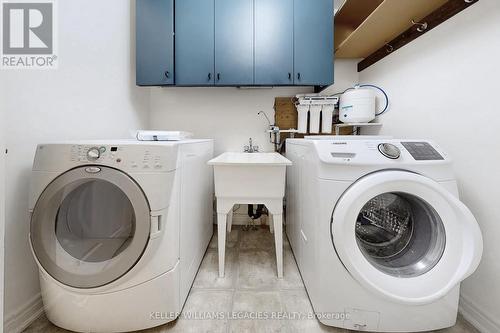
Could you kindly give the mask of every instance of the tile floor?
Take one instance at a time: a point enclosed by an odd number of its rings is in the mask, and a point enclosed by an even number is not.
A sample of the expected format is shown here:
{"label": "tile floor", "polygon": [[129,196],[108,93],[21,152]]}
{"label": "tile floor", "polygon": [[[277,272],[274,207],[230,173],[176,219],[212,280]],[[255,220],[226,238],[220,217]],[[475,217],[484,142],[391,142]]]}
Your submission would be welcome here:
{"label": "tile floor", "polygon": [[[268,229],[260,229],[256,231],[244,231],[236,227],[227,238],[226,263],[226,278],[218,278],[217,235],[212,239],[182,313],[198,313],[206,311],[245,311],[252,312],[256,311],[312,313],[312,309],[286,237],[284,237],[284,280],[277,279],[275,267],[274,240]],[[174,322],[152,329],[141,331],[141,333],[197,332],[291,332],[349,332],[345,330],[327,327],[314,320],[192,320],[180,318]],[[24,331],[24,333],[63,333],[67,331],[54,326],[43,316]],[[454,328],[438,331],[442,333],[461,333],[478,332],[461,318]]]}

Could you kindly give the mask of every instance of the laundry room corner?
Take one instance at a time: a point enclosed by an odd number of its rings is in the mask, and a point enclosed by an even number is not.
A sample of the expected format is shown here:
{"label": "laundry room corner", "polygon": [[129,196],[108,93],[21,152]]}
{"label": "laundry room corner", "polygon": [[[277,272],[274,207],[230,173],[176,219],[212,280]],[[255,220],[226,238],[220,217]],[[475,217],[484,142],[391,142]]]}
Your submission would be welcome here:
{"label": "laundry room corner", "polygon": [[492,0],[75,0],[0,0],[0,321],[0,333],[141,333],[198,332],[225,333],[380,332],[499,333],[500,329],[500,268],[497,258],[500,251],[500,170],[500,116],[496,100],[500,71],[500,1]]}

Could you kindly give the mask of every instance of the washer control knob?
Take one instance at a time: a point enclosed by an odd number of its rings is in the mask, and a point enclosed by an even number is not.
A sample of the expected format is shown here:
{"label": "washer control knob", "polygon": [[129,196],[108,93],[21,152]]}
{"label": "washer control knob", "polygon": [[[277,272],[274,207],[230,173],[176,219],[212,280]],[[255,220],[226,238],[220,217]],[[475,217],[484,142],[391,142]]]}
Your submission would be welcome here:
{"label": "washer control knob", "polygon": [[100,158],[101,153],[99,148],[97,147],[91,147],[87,152],[87,157],[89,161],[95,161]]}
{"label": "washer control knob", "polygon": [[383,143],[378,146],[379,151],[386,157],[392,159],[397,159],[401,156],[401,152],[399,148],[395,145],[390,143]]}

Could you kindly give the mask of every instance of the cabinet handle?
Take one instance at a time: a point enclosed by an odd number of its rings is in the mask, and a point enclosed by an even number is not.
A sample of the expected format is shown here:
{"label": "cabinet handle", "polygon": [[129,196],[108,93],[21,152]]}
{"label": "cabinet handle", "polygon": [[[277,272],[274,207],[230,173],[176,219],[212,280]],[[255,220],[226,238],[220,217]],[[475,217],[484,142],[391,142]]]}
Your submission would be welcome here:
{"label": "cabinet handle", "polygon": [[165,71],[165,73],[164,73],[166,78],[169,78],[170,76],[170,75],[169,71]]}
{"label": "cabinet handle", "polygon": [[301,80],[301,74],[300,71],[297,75],[298,80]]}
{"label": "cabinet handle", "polygon": [[291,80],[292,78],[292,74],[290,73],[288,73],[288,79]]}
{"label": "cabinet handle", "polygon": [[211,81],[212,76],[210,72],[208,75],[208,81]]}
{"label": "cabinet handle", "polygon": [[220,77],[221,77],[220,73],[217,73],[217,81],[220,81]]}

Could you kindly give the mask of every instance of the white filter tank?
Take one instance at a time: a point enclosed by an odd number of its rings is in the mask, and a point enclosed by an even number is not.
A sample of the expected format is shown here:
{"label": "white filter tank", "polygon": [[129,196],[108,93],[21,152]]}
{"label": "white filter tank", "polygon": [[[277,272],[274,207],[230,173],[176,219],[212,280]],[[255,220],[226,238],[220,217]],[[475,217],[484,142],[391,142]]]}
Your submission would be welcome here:
{"label": "white filter tank", "polygon": [[366,123],[375,119],[376,113],[376,99],[375,92],[370,89],[362,88],[358,87],[347,91],[340,97],[339,117],[341,122],[348,123]]}

